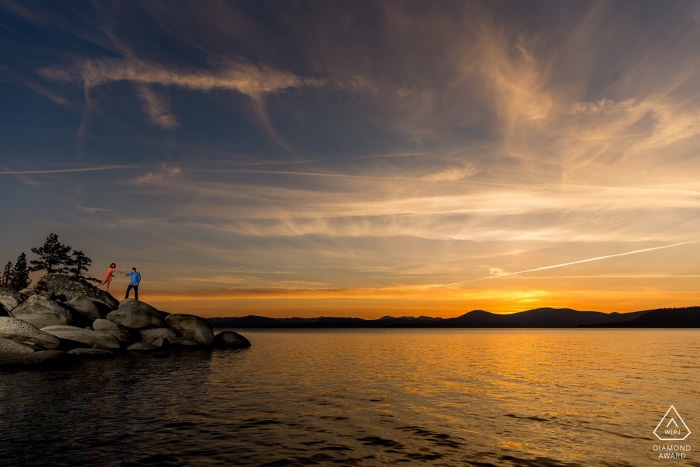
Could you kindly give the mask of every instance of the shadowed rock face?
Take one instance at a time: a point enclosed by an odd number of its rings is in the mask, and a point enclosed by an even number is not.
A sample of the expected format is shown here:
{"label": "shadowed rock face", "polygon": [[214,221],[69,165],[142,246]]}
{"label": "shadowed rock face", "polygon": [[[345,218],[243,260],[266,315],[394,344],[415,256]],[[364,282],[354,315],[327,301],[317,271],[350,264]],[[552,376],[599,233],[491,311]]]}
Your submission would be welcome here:
{"label": "shadowed rock face", "polygon": [[94,321],[92,326],[94,331],[107,333],[112,335],[120,342],[124,344],[129,345],[140,340],[140,337],[137,332],[126,327],[106,319],[98,319]]}
{"label": "shadowed rock face", "polygon": [[138,309],[118,309],[107,314],[107,319],[123,326],[138,330],[161,328],[166,327],[162,319],[148,312]]}
{"label": "shadowed rock face", "polygon": [[87,348],[77,348],[71,350],[67,352],[68,354],[76,357],[99,358],[113,358],[117,356],[117,354],[111,351],[103,349]]}
{"label": "shadowed rock face", "polygon": [[1,303],[8,312],[20,305],[27,297],[21,293],[14,290],[8,289],[0,286],[0,305]]}
{"label": "shadowed rock face", "polygon": [[30,342],[41,346],[48,349],[57,349],[60,345],[60,339],[53,335],[41,331],[37,328],[26,322],[10,317],[0,317],[0,337],[22,342]]}
{"label": "shadowed rock face", "polygon": [[100,310],[96,304],[86,296],[78,296],[66,302],[66,306],[67,304],[91,321],[97,320],[105,317],[106,315],[100,312]]}
{"label": "shadowed rock face", "polygon": [[44,276],[42,280],[48,291],[52,292],[59,296],[65,296],[69,301],[80,296],[85,296],[95,302],[99,302],[104,304],[111,310],[115,310],[119,306],[119,302],[107,292],[102,290],[83,280],[77,280],[65,274],[58,274],[52,273]]}
{"label": "shadowed rock face", "polygon": [[6,317],[10,316],[9,313],[5,307],[1,302],[0,305],[0,317]]}
{"label": "shadowed rock face", "polygon": [[185,314],[172,314],[166,317],[165,321],[169,328],[176,332],[178,335],[202,345],[211,346],[214,342],[214,334],[211,326],[207,320],[197,316]]}
{"label": "shadowed rock face", "polygon": [[42,328],[48,326],[81,324],[83,320],[73,311],[59,304],[43,295],[34,295],[26,300],[20,305],[10,312],[13,317],[27,322],[38,328]]}
{"label": "shadowed rock face", "polygon": [[159,339],[169,339],[176,338],[177,336],[174,331],[168,328],[158,328],[154,329],[145,330],[141,331],[142,341],[147,343],[151,343]]}
{"label": "shadowed rock face", "polygon": [[65,352],[54,350],[48,350],[35,352],[31,354],[0,354],[0,370],[7,369],[20,369],[43,368],[64,368],[76,365],[80,362]]}
{"label": "shadowed rock face", "polygon": [[98,332],[70,326],[51,326],[42,329],[42,331],[53,335],[61,339],[77,342],[91,346],[96,345],[108,349],[120,349],[119,341],[113,335],[103,332]]}
{"label": "shadowed rock face", "polygon": [[27,354],[34,353],[34,350],[31,346],[17,342],[13,340],[8,339],[0,338],[0,354]]}
{"label": "shadowed rock face", "polygon": [[146,351],[159,350],[159,347],[156,346],[145,342],[138,342],[129,346],[126,350],[131,351]]}
{"label": "shadowed rock face", "polygon": [[214,342],[214,346],[218,348],[229,348],[234,349],[247,348],[251,346],[250,342],[246,338],[239,334],[233,331],[223,331],[215,336]]}

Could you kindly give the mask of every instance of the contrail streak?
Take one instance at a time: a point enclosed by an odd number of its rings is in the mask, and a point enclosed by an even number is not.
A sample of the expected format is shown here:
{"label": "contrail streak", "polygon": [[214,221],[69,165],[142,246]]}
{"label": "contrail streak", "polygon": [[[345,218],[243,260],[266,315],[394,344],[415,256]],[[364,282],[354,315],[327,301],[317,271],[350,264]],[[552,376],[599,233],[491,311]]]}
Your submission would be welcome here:
{"label": "contrail streak", "polygon": [[483,277],[481,278],[446,284],[439,287],[443,287],[461,284],[507,276],[515,275],[532,272],[568,266],[578,264],[618,257],[630,255],[674,247],[696,242],[699,240],[693,240],[669,245],[644,249],[636,250],[628,252],[591,258],[587,259],[554,265],[547,266],[526,270],[514,272],[509,272],[501,274]]}
{"label": "contrail streak", "polygon": [[36,174],[68,173],[79,172],[85,172],[107,170],[132,169],[137,169],[144,168],[143,166],[135,165],[113,165],[109,166],[88,167],[67,169],[57,169],[35,170],[28,170],[20,171],[10,170],[0,171],[0,175],[13,175]]}

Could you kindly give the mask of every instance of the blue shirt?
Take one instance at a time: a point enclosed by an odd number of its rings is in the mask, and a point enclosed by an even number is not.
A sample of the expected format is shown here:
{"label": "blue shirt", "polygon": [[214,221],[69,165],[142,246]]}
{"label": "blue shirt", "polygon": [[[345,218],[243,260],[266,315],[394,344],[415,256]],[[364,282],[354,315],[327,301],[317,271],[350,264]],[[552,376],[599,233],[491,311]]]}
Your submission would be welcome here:
{"label": "blue shirt", "polygon": [[141,280],[141,276],[139,272],[131,272],[131,273],[124,274],[131,277],[130,284],[128,284],[132,286],[136,286],[138,285],[140,280]]}

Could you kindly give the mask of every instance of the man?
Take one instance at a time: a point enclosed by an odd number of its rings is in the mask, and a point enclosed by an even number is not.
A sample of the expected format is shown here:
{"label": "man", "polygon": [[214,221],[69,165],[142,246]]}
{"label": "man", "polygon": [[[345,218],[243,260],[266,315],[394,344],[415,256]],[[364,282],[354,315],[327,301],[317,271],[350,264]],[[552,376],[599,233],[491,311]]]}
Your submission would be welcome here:
{"label": "man", "polygon": [[138,287],[141,280],[141,276],[139,272],[136,271],[136,268],[132,268],[132,273],[124,273],[119,271],[120,274],[131,277],[126,293],[125,299],[129,297],[131,289],[133,289],[135,293],[135,299],[138,300]]}

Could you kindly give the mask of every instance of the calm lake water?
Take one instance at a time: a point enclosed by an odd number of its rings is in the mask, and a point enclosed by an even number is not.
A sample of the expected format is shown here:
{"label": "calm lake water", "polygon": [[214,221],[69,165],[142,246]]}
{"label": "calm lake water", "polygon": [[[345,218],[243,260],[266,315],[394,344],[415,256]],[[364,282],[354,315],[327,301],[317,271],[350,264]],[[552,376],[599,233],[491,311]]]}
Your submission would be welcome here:
{"label": "calm lake water", "polygon": [[[174,351],[167,360],[130,355],[109,361],[92,361],[70,371],[0,373],[0,465],[357,465],[592,466],[700,465],[700,330],[316,330],[278,331],[244,330],[253,347],[243,351]],[[692,447],[685,460],[659,460],[653,446],[661,444],[652,432],[672,403],[693,433],[680,445]]]}

